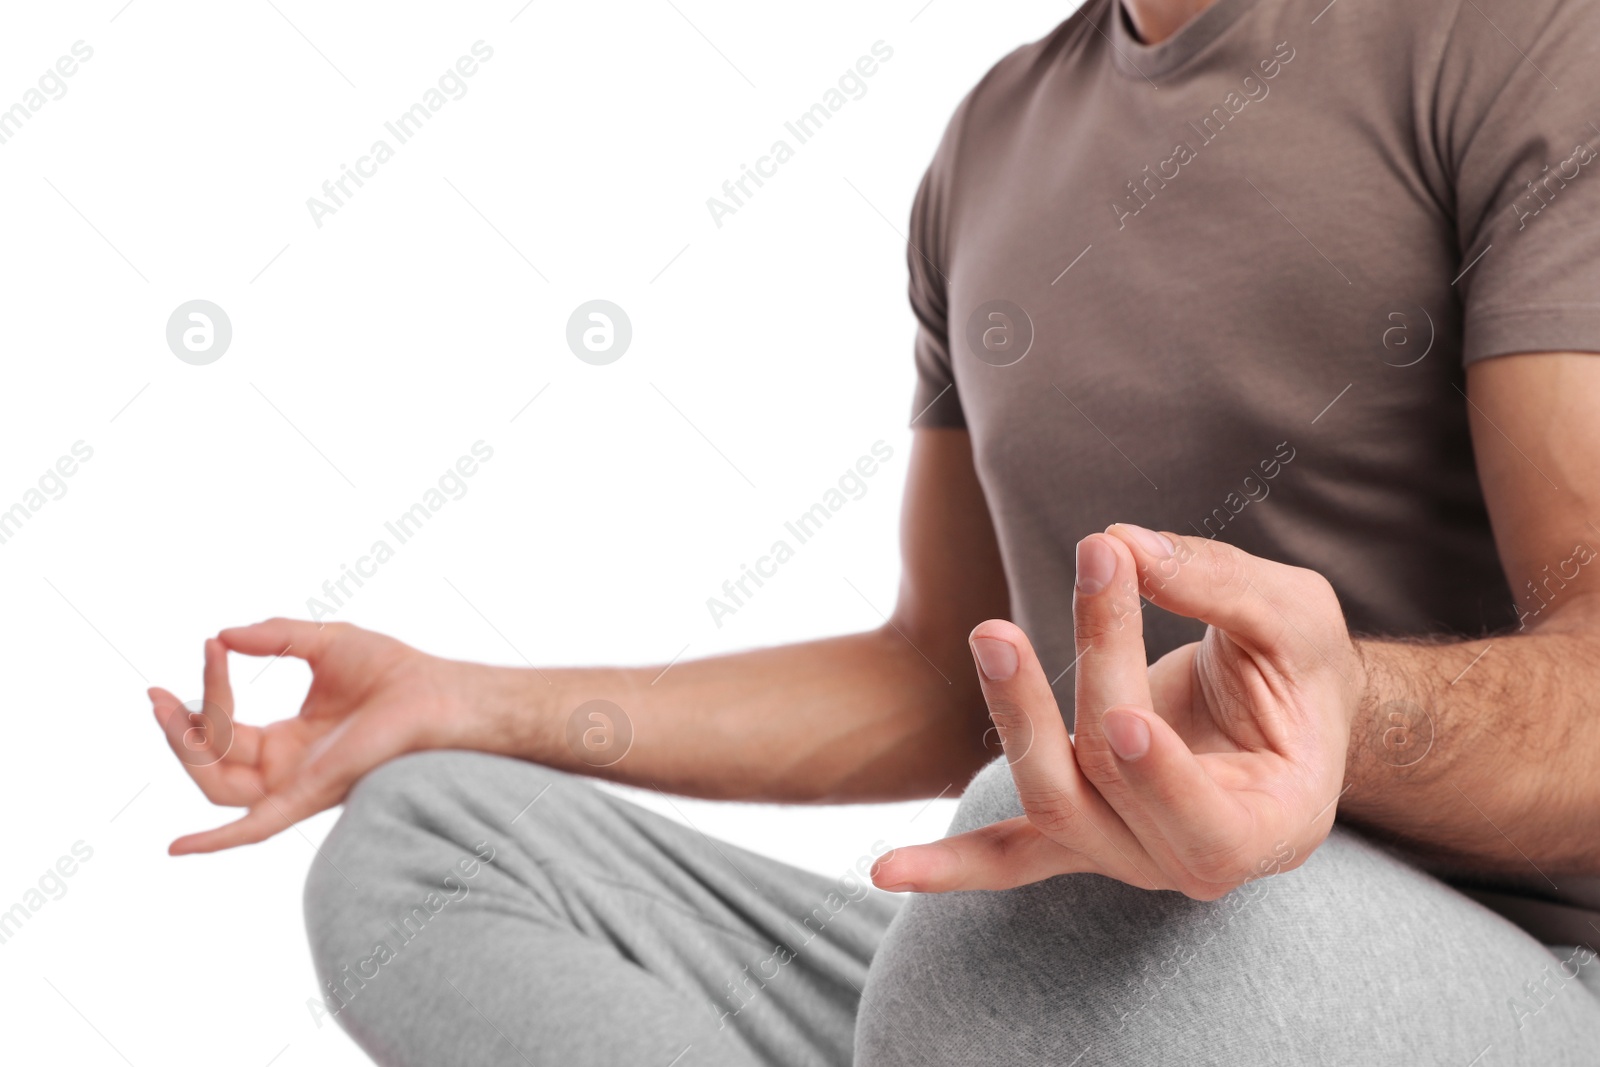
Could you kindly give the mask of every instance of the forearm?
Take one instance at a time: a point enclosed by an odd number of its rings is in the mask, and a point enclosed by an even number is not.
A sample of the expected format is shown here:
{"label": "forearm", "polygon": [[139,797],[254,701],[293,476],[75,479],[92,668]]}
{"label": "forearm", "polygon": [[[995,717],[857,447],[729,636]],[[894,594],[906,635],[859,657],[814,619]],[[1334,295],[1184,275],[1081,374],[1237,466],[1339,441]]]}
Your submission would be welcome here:
{"label": "forearm", "polygon": [[[501,754],[632,784],[708,798],[800,802],[868,802],[931,796],[953,786],[956,793],[983,763],[986,714],[971,671],[947,665],[952,650],[928,650],[942,664],[938,669],[893,628],[653,667],[513,669],[465,665],[459,725],[445,743]],[[626,717],[611,726],[632,732],[631,745],[596,755],[575,739],[568,720],[591,700],[609,701]],[[577,733],[588,727],[582,713]]]}
{"label": "forearm", "polygon": [[1600,715],[1600,640],[1589,616],[1577,605],[1566,617],[1542,628],[1484,640],[1442,644],[1365,641],[1357,644],[1367,667],[1367,690],[1353,728],[1340,815],[1399,841],[1444,870],[1545,883],[1564,874],[1600,873]]}

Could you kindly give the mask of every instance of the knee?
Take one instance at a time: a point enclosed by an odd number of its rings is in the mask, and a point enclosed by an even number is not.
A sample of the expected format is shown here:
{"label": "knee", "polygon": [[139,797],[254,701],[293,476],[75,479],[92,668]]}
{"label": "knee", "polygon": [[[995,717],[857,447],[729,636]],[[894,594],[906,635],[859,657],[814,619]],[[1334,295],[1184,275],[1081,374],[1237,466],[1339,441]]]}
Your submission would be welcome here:
{"label": "knee", "polygon": [[[872,1020],[899,1015],[927,1022],[912,1029],[933,1048],[952,1040],[980,1049],[1004,1049],[1021,1027],[1067,1061],[1093,1045],[1080,1064],[1161,1062],[1161,1044],[1205,1018],[1223,1019],[1238,1014],[1240,997],[1256,996],[1280,1008],[1316,1000],[1329,953],[1355,951],[1409,978],[1417,967],[1404,957],[1424,955],[1422,931],[1396,932],[1393,923],[1378,920],[1386,908],[1451,914],[1447,891],[1354,835],[1338,830],[1301,869],[1251,883],[1216,901],[1194,901],[1178,893],[1146,891],[1097,875],[1065,875],[1015,890],[914,897],[897,918],[874,960],[858,1048],[863,1064],[912,1062],[892,1049],[898,1034],[878,1031]],[[951,1033],[941,1019],[965,1019],[961,1034]],[[1395,1005],[1363,1005],[1363,1009],[1388,1013]],[[1243,1055],[1236,1062],[1273,1062]]]}
{"label": "knee", "polygon": [[373,769],[351,789],[339,820],[316,851],[305,882],[303,903],[308,936],[319,972],[326,974],[367,949],[373,929],[435,891],[464,864],[485,863],[505,850],[510,827],[528,801],[568,775],[538,765],[473,752],[431,751],[403,756]]}

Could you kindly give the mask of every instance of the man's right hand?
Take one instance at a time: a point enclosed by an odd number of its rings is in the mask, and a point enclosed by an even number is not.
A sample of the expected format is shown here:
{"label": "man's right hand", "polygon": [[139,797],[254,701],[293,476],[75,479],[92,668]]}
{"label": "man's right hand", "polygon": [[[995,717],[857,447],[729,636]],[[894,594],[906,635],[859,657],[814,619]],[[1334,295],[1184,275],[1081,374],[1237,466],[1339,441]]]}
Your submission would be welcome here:
{"label": "man's right hand", "polygon": [[[192,713],[173,693],[157,687],[149,690],[155,715],[175,753],[206,797],[218,805],[248,808],[246,814],[227,825],[178,838],[168,848],[173,855],[216,851],[264,840],[302,820],[341,803],[356,781],[375,766],[412,751],[449,745],[448,731],[465,707],[462,693],[467,665],[427,655],[396,640],[346,623],[323,624],[278,618],[250,626],[226,629],[205,643],[204,698],[202,710]],[[260,727],[236,723],[227,660],[230,651],[253,656],[290,656],[307,661],[313,680],[298,716]]]}
{"label": "man's right hand", "polygon": [[[922,799],[960,787],[992,757],[981,689],[971,669],[966,636],[983,619],[1008,617],[1007,580],[965,429],[917,429],[906,474],[900,594],[892,618],[868,632],[702,658],[617,667],[496,667],[431,657],[392,639],[345,624],[278,619],[225,631],[206,644],[205,706],[193,715],[168,690],[152,689],[149,694],[175,753],[211,801],[249,810],[234,823],[174,841],[173,854],[214,851],[260,841],[342,802],[357,780],[383,763],[410,752],[446,748],[479,751],[674,794],[714,799],[790,803],[852,803]],[[260,728],[235,723],[226,662],[228,653],[304,658],[313,672],[310,690],[298,716]],[[606,700],[620,712],[629,744],[602,764],[574,730],[590,700]]]}

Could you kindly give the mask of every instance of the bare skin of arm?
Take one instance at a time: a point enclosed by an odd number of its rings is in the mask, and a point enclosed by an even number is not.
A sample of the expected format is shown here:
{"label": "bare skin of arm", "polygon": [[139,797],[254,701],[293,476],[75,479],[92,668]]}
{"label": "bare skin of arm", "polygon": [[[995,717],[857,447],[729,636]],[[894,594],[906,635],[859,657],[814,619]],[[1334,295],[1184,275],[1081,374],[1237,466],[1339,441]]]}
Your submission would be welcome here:
{"label": "bare skin of arm", "polygon": [[965,783],[988,757],[982,745],[989,720],[967,648],[967,634],[979,621],[1008,612],[1004,578],[986,505],[973,471],[969,437],[965,431],[929,430],[916,433],[905,496],[901,534],[904,574],[895,612],[886,626],[864,633],[677,664],[657,683],[660,667],[596,670],[475,669],[473,688],[477,711],[458,717],[469,732],[449,738],[453,745],[513,756],[575,771],[591,770],[572,755],[563,733],[566,711],[594,697],[613,701],[628,714],[636,738],[631,753],[612,767],[592,769],[599,776],[705,798],[803,802],[863,802],[924,797]]}
{"label": "bare skin of arm", "polygon": [[[1253,795],[1270,812],[1288,803],[1304,818],[1295,863],[1317,845],[1335,811],[1452,869],[1530,881],[1600,871],[1600,725],[1588,709],[1600,680],[1600,602],[1591,570],[1600,492],[1600,362],[1590,355],[1542,354],[1490,359],[1468,370],[1474,440],[1498,544],[1514,589],[1535,582],[1522,632],[1479,642],[1350,641],[1324,580],[1202,540],[1174,537],[1179,553],[1153,554],[1129,533],[1088,538],[1116,551],[1118,576],[1167,608],[1216,619],[1207,642],[1248,666],[1267,667],[1287,705],[1204,707],[1183,679],[1231,667],[1199,642],[1150,667],[1155,717],[1170,717],[1175,734],[1163,734],[1130,670],[1144,655],[1123,633],[1124,615],[1080,591],[1080,706],[1129,726],[1129,711],[1156,728],[1155,761],[1112,755],[1098,727],[1080,725],[1078,743],[1037,750],[1050,796],[1073,795],[1104,824],[1069,841],[1058,812],[1028,810],[1036,830],[976,831],[967,842],[900,850],[878,884],[926,891],[1002,887],[1081,869],[1211,897],[1253,876],[1261,844],[1239,832],[1238,863],[1215,863],[1219,833],[1257,821],[1237,799]],[[905,577],[893,625],[864,634],[681,665],[651,688],[658,669],[522,672],[444,662],[367,631],[327,626],[294,653],[312,661],[315,682],[300,717],[263,728],[237,727],[227,757],[198,767],[185,732],[216,736],[220,722],[181,716],[170,692],[151,692],[174,748],[211,800],[252,809],[236,824],[174,842],[174,852],[211,851],[262,839],[338,802],[360,774],[403,752],[432,747],[475,747],[587,772],[564,742],[564,716],[580,701],[602,696],[628,708],[638,740],[607,777],[709,797],[802,801],[879,800],[926,796],[964,781],[984,762],[985,715],[963,647],[973,620],[1005,614],[1003,576],[965,433],[922,430],[914,450],[905,510]],[[1024,654],[1015,680],[987,682],[996,722],[1061,723],[1020,631],[992,622],[978,636],[1008,640]],[[285,645],[284,622],[225,632],[207,646],[207,702],[231,715],[224,650],[275,656]],[[1392,745],[1393,701],[1424,707],[1433,727],[1427,755],[1406,767]],[[1180,744],[1221,763],[1216,825],[1196,816],[1193,791],[1162,768],[1182,769],[1202,787]],[[1228,733],[1253,720],[1273,727],[1281,753]],[[1182,816],[1178,844],[1213,860],[1199,871],[1159,830]],[[1331,759],[1344,767],[1327,792],[1304,788]],[[1141,832],[1152,848],[1129,872],[1118,869]],[[1258,766],[1256,780],[1225,780]]]}
{"label": "bare skin of arm", "polygon": [[[1366,691],[1354,714],[1340,817],[1402,842],[1443,870],[1501,875],[1539,887],[1562,874],[1600,874],[1600,716],[1592,710],[1600,695],[1600,578],[1593,573],[1600,540],[1600,361],[1591,353],[1537,353],[1496,358],[1473,364],[1467,374],[1475,452],[1503,566],[1524,615],[1522,631],[1487,641],[1433,643],[1356,641],[1367,675]],[[1139,38],[1152,45],[1170,37],[1214,0],[1124,0]],[[1422,743],[1428,754],[1408,765]]]}
{"label": "bare skin of arm", "polygon": [[1514,635],[1451,643],[1358,641],[1370,681],[1354,722],[1341,816],[1397,839],[1448,869],[1500,875],[1538,887],[1562,875],[1600,873],[1600,713],[1600,509],[1600,359],[1591,354],[1547,353],[1500,357],[1475,364],[1468,371],[1471,423],[1479,470],[1505,571],[1518,601],[1523,627]]}
{"label": "bare skin of arm", "polygon": [[[193,715],[166,689],[150,690],[156,718],[191,776],[214,803],[250,809],[234,823],[174,841],[173,854],[211,851],[259,841],[340,802],[360,775],[404,753],[445,747],[486,751],[681,794],[711,798],[799,802],[889,801],[957,792],[987,759],[988,713],[970,659],[966,636],[979,621],[1009,614],[1005,577],[966,431],[929,429],[914,434],[902,515],[903,575],[895,613],[884,626],[868,632],[675,664],[628,668],[522,669],[484,666],[432,657],[385,636],[342,623],[322,625],[283,619],[226,630],[206,643],[205,710]],[[236,722],[226,659],[230,651],[259,656],[290,655],[308,660],[314,679],[299,715],[261,728]],[[567,741],[567,722],[574,709],[596,698],[623,708],[634,735],[626,756],[607,767],[590,766]]]}
{"label": "bare skin of arm", "polygon": [[[879,861],[873,877],[881,888],[927,892],[1006,888],[1065,873],[1088,871],[1210,900],[1253,879],[1304,863],[1338,816],[1401,843],[1436,871],[1548,891],[1564,876],[1600,874],[1600,718],[1594,710],[1600,686],[1600,531],[1589,518],[1600,514],[1600,359],[1587,354],[1547,353],[1499,357],[1472,365],[1466,374],[1474,446],[1503,567],[1522,599],[1524,626],[1514,634],[1478,641],[1353,641],[1325,577],[1256,557],[1211,539],[1158,534],[1118,524],[1079,543],[1075,601],[1077,733],[1071,740],[1025,635],[1007,623],[986,623],[973,635],[991,712],[1003,739],[1025,815],[937,842],[899,849]],[[1174,650],[1147,668],[1138,606],[1139,597],[1209,624],[1203,641]]]}

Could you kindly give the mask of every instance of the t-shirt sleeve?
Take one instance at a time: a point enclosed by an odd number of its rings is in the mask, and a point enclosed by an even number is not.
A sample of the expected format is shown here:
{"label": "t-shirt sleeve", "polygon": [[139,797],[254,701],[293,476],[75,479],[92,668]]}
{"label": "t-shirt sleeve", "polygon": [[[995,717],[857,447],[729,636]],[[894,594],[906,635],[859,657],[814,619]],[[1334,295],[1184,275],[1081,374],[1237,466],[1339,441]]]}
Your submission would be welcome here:
{"label": "t-shirt sleeve", "polygon": [[917,323],[914,353],[916,380],[911,416],[911,428],[965,428],[966,422],[953,371],[948,301],[947,255],[956,159],[963,125],[971,96],[958,105],[916,194],[911,213],[907,252],[910,304]]}
{"label": "t-shirt sleeve", "polygon": [[1600,352],[1600,129],[1591,122],[1600,115],[1600,4],[1588,0],[1462,0],[1441,58],[1435,97],[1442,160],[1453,180],[1462,273],[1456,283],[1464,309],[1464,362],[1519,352],[1558,351]]}

